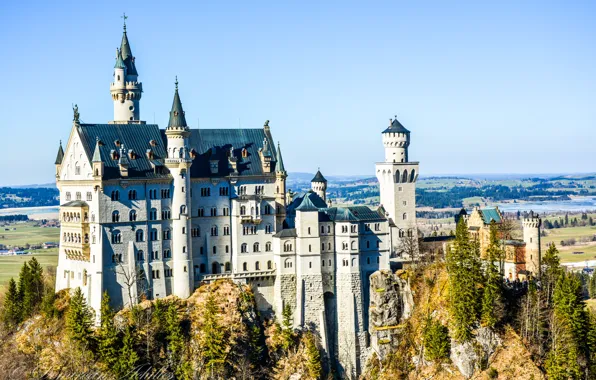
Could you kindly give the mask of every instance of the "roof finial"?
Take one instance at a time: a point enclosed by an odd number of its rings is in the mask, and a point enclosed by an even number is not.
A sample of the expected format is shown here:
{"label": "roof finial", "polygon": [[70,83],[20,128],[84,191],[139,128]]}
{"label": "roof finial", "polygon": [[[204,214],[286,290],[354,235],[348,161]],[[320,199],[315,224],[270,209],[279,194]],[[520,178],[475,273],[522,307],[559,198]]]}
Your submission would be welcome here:
{"label": "roof finial", "polygon": [[178,90],[178,83],[177,76],[176,74],[175,81],[175,89]]}
{"label": "roof finial", "polygon": [[123,18],[124,22],[123,27],[125,33],[126,31],[126,19],[129,17],[124,13],[123,12],[123,16],[120,17]]}
{"label": "roof finial", "polygon": [[79,122],[79,119],[80,115],[78,110],[78,106],[76,103],[73,107],[73,121],[77,123]]}

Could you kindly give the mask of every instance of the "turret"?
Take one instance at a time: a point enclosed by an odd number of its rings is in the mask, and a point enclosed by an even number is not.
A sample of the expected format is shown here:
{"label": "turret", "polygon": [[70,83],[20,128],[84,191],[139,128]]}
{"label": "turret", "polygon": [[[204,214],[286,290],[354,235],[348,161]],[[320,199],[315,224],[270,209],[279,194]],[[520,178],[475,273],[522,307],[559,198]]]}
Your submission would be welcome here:
{"label": "turret", "polygon": [[311,189],[321,198],[325,201],[326,201],[327,180],[326,179],[319,170],[317,172],[311,181]]}
{"label": "turret", "polygon": [[278,143],[276,155],[275,171],[276,181],[276,190],[275,194],[276,200],[276,230],[280,230],[283,225],[283,221],[285,218],[287,201],[286,192],[286,183],[287,173],[284,166],[281,150],[279,142]]}
{"label": "turret", "polygon": [[383,131],[383,143],[385,150],[385,162],[393,162],[408,163],[408,149],[410,142],[410,131],[405,128],[397,119],[390,119],[389,127]]}
{"label": "turret", "polygon": [[142,85],[138,80],[138,74],[136,68],[134,55],[133,57],[127,36],[126,27],[124,23],[124,30],[120,48],[121,49],[117,49],[113,81],[110,86],[110,90],[114,106],[114,119],[112,123],[141,123],[140,118],[140,102],[142,91]]}
{"label": "turret", "polygon": [[100,179],[103,177],[104,173],[104,162],[103,162],[101,153],[100,148],[101,143],[98,137],[96,137],[96,143],[92,159],[93,175],[94,179]]}
{"label": "turret", "polygon": [[178,82],[176,78],[174,98],[169,120],[165,133],[167,137],[167,156],[165,163],[173,179],[172,204],[172,231],[173,277],[173,294],[181,298],[188,298],[193,287],[192,246],[190,240],[190,221],[189,217],[190,211],[190,168],[192,164],[188,148],[190,132],[187,125],[178,90]]}
{"label": "turret", "polygon": [[523,239],[526,244],[526,269],[535,276],[540,276],[541,254],[541,240],[540,235],[541,219],[538,214],[534,214],[531,210],[522,220],[523,232]]}
{"label": "turret", "polygon": [[60,176],[60,170],[64,155],[64,152],[62,147],[61,140],[60,141],[58,152],[56,158],[55,163],[56,173],[55,171],[56,178],[59,178]]}

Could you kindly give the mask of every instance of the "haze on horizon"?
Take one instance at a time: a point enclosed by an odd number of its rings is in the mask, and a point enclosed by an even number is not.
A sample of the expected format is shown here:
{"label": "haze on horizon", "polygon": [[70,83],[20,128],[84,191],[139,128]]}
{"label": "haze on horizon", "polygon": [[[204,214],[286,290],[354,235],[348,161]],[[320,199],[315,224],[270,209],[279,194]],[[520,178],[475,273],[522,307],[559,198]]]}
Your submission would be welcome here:
{"label": "haze on horizon", "polygon": [[178,76],[182,101],[191,127],[212,128],[260,127],[269,119],[274,139],[281,141],[285,165],[290,172],[315,172],[319,166],[325,175],[374,175],[374,162],[384,159],[380,133],[394,114],[412,133],[411,160],[420,161],[421,175],[489,173],[593,173],[596,138],[596,23],[596,3],[586,1],[504,2],[497,4],[446,2],[264,2],[253,4],[236,1],[205,3],[148,4],[144,2],[52,3],[28,1],[0,4],[0,44],[3,52],[0,69],[2,115],[0,133],[4,158],[0,163],[0,186],[53,182],[54,162],[59,140],[67,141],[72,119],[72,104],[77,103],[83,122],[102,123],[112,120],[113,110],[109,91],[116,47],[121,43],[122,12],[126,12],[129,38],[144,91],[141,106],[142,119],[166,127],[174,89],[174,76]]}

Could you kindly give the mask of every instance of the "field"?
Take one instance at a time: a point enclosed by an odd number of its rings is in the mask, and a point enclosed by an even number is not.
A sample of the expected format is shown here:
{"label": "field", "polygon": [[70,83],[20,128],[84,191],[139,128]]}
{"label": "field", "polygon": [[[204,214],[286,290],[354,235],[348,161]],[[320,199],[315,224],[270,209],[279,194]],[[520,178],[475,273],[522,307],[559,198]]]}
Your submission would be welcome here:
{"label": "field", "polygon": [[[7,226],[0,229],[0,244],[11,246],[23,246],[27,244],[34,245],[46,242],[58,242],[60,234],[59,228],[54,228],[46,227],[48,228],[35,227],[35,222],[30,222],[26,223],[18,223]],[[7,227],[10,231],[4,231]],[[12,229],[16,227],[16,231]]]}
{"label": "field", "polygon": [[58,260],[58,249],[47,249],[45,250],[40,250],[28,255],[22,255],[0,256],[0,288],[4,287],[7,284],[11,277],[17,278],[21,268],[24,262],[28,261],[34,256],[40,263],[45,270],[49,266],[56,267]]}
{"label": "field", "polygon": [[[581,242],[581,239],[587,240],[592,238],[596,233],[596,226],[586,226],[584,227],[572,227],[546,230],[548,235],[549,236],[542,237],[543,255],[550,243],[554,242],[560,253],[561,261],[564,262],[577,262],[596,259],[596,242]],[[571,246],[561,246],[560,241],[568,239],[576,239],[578,243]],[[585,252],[582,254],[575,254],[572,252]]]}

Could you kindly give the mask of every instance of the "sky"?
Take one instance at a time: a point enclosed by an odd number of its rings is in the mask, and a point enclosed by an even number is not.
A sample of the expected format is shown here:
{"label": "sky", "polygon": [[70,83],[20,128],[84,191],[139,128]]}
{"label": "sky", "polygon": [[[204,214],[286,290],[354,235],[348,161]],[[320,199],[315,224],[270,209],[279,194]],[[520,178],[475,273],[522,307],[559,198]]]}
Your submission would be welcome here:
{"label": "sky", "polygon": [[420,175],[483,173],[579,173],[596,171],[596,1],[372,1],[156,1],[88,2],[6,1],[0,3],[0,116],[0,186],[54,182],[54,162],[60,139],[67,142],[72,126],[72,104],[77,103],[83,123],[104,123],[114,118],[110,92],[116,48],[121,44],[123,12],[128,16],[127,31],[144,91],[140,106],[141,118],[166,128],[177,74],[186,118],[193,128],[260,128],[269,119],[273,138],[281,143],[286,169],[291,172],[315,172],[319,166],[324,175],[374,175],[374,163],[383,160],[381,133],[394,115],[411,131],[410,159],[420,161]]}

